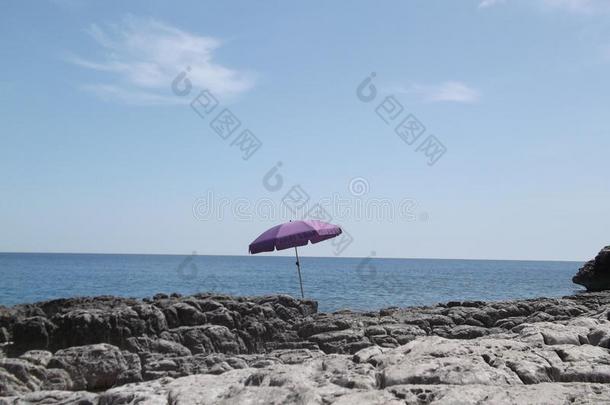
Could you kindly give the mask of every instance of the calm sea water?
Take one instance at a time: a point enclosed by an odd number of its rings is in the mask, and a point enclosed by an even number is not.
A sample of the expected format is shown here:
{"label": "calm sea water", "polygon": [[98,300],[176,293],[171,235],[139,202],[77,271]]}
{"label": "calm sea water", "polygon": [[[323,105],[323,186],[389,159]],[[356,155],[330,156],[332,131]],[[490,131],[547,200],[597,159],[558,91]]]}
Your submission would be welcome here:
{"label": "calm sea water", "polygon": [[[79,296],[116,295],[130,297],[149,297],[160,292],[190,294],[209,291],[238,295],[263,295],[280,293],[301,296],[294,258],[265,256],[187,256],[165,255],[34,254],[0,253],[0,305],[9,305],[63,297]],[[572,294],[582,290],[570,281],[582,263],[572,262],[444,260],[426,259],[394,259],[316,258],[305,257],[301,259],[305,297],[318,300],[321,311],[332,311],[345,308],[361,310],[372,310],[390,306],[426,305],[453,300],[499,300],[545,296],[550,297]]]}

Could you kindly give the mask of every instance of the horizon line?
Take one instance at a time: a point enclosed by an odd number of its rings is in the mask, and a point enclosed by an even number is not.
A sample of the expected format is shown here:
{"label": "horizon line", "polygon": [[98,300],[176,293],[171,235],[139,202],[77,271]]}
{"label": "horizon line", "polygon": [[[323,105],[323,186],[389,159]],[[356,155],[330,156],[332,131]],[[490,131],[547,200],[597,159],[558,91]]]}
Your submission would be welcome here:
{"label": "horizon line", "polygon": [[[571,260],[549,259],[493,259],[471,258],[444,258],[422,257],[389,257],[373,256],[374,259],[401,260],[445,260],[468,261],[503,261],[526,262],[558,262],[585,263],[587,260]],[[0,251],[0,254],[46,254],[69,255],[130,255],[134,256],[139,255],[162,256],[190,256],[193,254],[175,253],[136,253],[132,252],[128,253],[98,252],[16,252]],[[236,254],[200,254],[196,253],[195,256],[235,257],[292,257],[291,255],[267,256],[259,256],[251,254],[240,255]],[[311,256],[299,254],[300,257],[331,259],[363,259],[371,256]],[[273,252],[264,252],[268,254]]]}

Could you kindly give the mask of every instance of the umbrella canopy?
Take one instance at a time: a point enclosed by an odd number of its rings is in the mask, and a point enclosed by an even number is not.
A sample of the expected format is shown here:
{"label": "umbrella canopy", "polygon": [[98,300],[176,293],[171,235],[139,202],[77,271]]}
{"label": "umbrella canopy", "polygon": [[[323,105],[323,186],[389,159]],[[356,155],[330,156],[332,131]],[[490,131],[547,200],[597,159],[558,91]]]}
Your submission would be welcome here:
{"label": "umbrella canopy", "polygon": [[313,244],[341,235],[342,231],[340,227],[318,220],[309,220],[305,221],[295,221],[282,224],[271,228],[264,232],[249,245],[249,252],[252,254],[277,250],[282,250],[294,247],[305,246],[310,242]]}
{"label": "umbrella canopy", "polygon": [[306,245],[309,243],[317,243],[340,235],[342,231],[340,227],[318,220],[309,220],[305,221],[293,221],[273,227],[263,233],[249,245],[249,252],[252,254],[277,250],[282,250],[295,247],[296,263],[299,278],[301,294],[302,298],[304,298],[303,286],[300,268],[300,264],[297,247]]}

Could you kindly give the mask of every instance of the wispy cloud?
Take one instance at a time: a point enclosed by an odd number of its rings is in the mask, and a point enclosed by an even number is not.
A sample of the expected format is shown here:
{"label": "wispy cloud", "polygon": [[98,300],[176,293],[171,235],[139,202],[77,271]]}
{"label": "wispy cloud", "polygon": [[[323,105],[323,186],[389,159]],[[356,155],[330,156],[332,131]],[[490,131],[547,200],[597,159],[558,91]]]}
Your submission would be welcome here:
{"label": "wispy cloud", "polygon": [[195,87],[208,89],[220,98],[228,98],[238,95],[253,87],[253,79],[251,74],[226,67],[214,60],[214,52],[223,44],[218,39],[189,33],[172,26],[153,19],[143,19],[129,16],[117,24],[102,25],[93,24],[88,31],[99,47],[99,56],[88,58],[73,56],[68,60],[81,67],[108,74],[107,81],[87,84],[82,87],[106,99],[112,99],[135,104],[175,104],[177,99],[170,94],[170,85],[175,76],[184,69],[190,68],[189,78]]}
{"label": "wispy cloud", "polygon": [[402,92],[416,94],[424,101],[429,102],[446,102],[469,103],[474,103],[480,100],[480,92],[464,83],[457,81],[447,81],[439,84],[433,85],[414,84],[405,90],[403,88]]}
{"label": "wispy cloud", "polygon": [[478,7],[481,8],[486,8],[500,4],[505,2],[507,0],[481,0]]}

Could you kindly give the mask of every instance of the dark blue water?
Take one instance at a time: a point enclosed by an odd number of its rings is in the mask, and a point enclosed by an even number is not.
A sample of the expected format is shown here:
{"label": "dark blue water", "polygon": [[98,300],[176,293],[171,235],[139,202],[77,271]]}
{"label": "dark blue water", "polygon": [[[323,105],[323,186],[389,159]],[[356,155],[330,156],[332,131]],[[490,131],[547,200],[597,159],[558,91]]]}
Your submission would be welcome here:
{"label": "dark blue water", "polygon": [[[283,293],[298,297],[300,293],[294,258],[266,256],[196,256],[150,255],[44,254],[0,253],[0,306],[73,296],[116,295],[130,297],[149,297],[160,292],[190,294],[209,291],[238,295],[262,295]],[[409,259],[309,258],[302,259],[302,273],[306,297],[319,301],[320,311],[332,311],[344,308],[370,310],[391,306],[427,305],[452,300],[499,300],[545,296],[550,297],[572,294],[581,289],[570,281],[581,263],[571,262],[495,261]]]}

